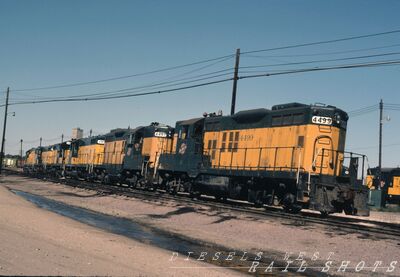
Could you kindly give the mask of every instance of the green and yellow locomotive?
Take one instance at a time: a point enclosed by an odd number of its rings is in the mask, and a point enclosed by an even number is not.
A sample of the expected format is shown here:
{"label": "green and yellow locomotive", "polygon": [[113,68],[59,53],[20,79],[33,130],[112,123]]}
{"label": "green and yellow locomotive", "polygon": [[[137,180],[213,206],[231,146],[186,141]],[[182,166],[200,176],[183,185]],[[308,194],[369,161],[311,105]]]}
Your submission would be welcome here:
{"label": "green and yellow locomotive", "polygon": [[[248,200],[259,206],[263,204],[284,206],[286,210],[296,211],[304,207],[317,210],[324,214],[344,211],[348,214],[368,215],[367,201],[368,191],[357,178],[359,163],[364,163],[364,156],[344,152],[346,129],[348,117],[345,112],[332,106],[307,105],[295,103],[273,106],[271,110],[259,109],[239,112],[231,116],[210,116],[177,122],[176,126],[172,154],[161,155],[159,171],[162,177],[167,180],[173,190],[188,190],[193,194],[210,194],[220,198],[228,198]],[[344,170],[344,162],[348,159],[350,165]]]}
{"label": "green and yellow locomotive", "polygon": [[384,193],[384,203],[393,203],[400,204],[400,167],[394,168],[382,168],[379,174],[379,168],[370,168],[368,174],[366,178],[366,186],[371,189],[381,189]]}
{"label": "green and yellow locomotive", "polygon": [[172,144],[172,139],[173,129],[169,126],[154,122],[148,126],[140,127],[133,129],[117,129],[106,135],[104,167],[106,167],[104,181],[107,183],[126,183],[131,186],[147,187],[156,188],[159,183],[157,171],[160,155],[169,151]]}

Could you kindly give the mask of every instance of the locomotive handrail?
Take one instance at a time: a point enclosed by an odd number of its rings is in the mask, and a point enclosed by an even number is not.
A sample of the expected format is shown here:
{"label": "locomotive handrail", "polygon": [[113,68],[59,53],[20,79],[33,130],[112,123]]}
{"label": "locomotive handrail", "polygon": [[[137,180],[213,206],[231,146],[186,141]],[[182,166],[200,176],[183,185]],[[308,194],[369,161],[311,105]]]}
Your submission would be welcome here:
{"label": "locomotive handrail", "polygon": [[[203,148],[203,166],[209,167],[214,169],[231,170],[252,170],[261,171],[265,170],[278,171],[283,171],[297,172],[297,176],[301,172],[306,172],[305,168],[301,165],[301,155],[303,147],[293,146],[282,146],[278,147],[243,147],[221,148]],[[331,175],[335,176],[342,176],[342,170],[337,167],[343,166],[343,163],[338,161],[341,154],[344,162],[347,158],[357,157],[362,158],[361,167],[361,179],[364,179],[364,175],[365,155],[357,153],[326,148],[320,148],[312,163],[313,169],[308,170],[311,175],[313,172],[320,175],[324,174],[324,169],[326,166],[331,167],[332,171]],[[258,158],[253,160],[248,159],[249,153],[251,151],[257,151]],[[281,154],[286,155],[286,160],[291,162],[287,164],[279,160]],[[332,153],[329,159],[329,164],[325,166],[327,153]],[[239,154],[240,156],[239,160],[236,160],[236,164],[234,164],[234,156]],[[294,160],[297,152],[299,156],[298,161]],[[263,165],[263,157],[265,160],[267,163]],[[269,156],[268,151],[274,151]],[[290,150],[290,154],[284,150]],[[224,163],[222,157],[226,155],[224,159]],[[317,162],[319,156],[321,160]],[[268,158],[273,158],[273,162],[272,159],[268,160]]]}
{"label": "locomotive handrail", "polygon": [[277,149],[275,148],[284,149],[289,149],[296,148],[301,149],[304,147],[296,146],[279,146],[275,147],[271,146],[269,147],[234,147],[230,148],[224,147],[226,148],[204,148],[204,151],[202,152],[206,152],[212,150],[227,150],[230,152],[229,150],[240,150],[244,149],[253,150],[257,150],[261,148],[264,149]]}
{"label": "locomotive handrail", "polygon": [[[365,171],[364,169],[365,165],[365,161],[366,155],[358,153],[346,151],[341,151],[333,149],[323,148],[318,150],[322,150],[322,154],[321,161],[320,166],[319,164],[320,176],[322,173],[323,163],[325,155],[325,152],[331,152],[333,157],[334,153],[336,157],[332,168],[333,170],[333,175],[337,177],[337,176],[341,176],[338,171],[337,168],[338,166],[339,154],[343,154],[343,160],[342,167],[343,165],[345,160],[350,158],[350,159],[355,157],[359,159],[362,158],[361,169],[361,180],[364,180]],[[315,160],[317,159],[318,155],[316,155]],[[350,154],[347,157],[346,154]],[[314,162],[313,165],[315,166]]]}

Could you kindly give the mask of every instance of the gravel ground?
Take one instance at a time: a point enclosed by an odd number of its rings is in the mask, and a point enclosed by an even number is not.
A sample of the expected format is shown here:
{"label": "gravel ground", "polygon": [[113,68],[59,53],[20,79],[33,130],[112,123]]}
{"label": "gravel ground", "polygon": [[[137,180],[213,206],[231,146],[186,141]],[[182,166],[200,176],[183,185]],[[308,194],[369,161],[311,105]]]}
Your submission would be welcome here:
{"label": "gravel ground", "polygon": [[[240,275],[235,272],[223,268],[211,269],[205,268],[206,264],[192,260],[186,261],[177,260],[171,263],[171,253],[148,245],[139,243],[121,236],[111,234],[45,210],[40,209],[12,193],[0,185],[0,275],[30,275],[95,276],[192,276],[231,276]],[[183,267],[178,269],[172,267]]]}
{"label": "gravel ground", "polygon": [[[5,176],[0,180],[2,185],[12,189],[20,190],[43,196],[72,205],[86,208],[106,214],[132,219],[143,224],[168,231],[175,234],[227,247],[240,256],[244,252],[255,255],[259,252],[263,252],[262,257],[285,262],[285,258],[290,261],[297,259],[296,268],[302,261],[308,270],[322,271],[322,266],[329,265],[328,275],[365,276],[377,275],[400,276],[400,256],[400,245],[398,241],[365,236],[357,233],[347,233],[340,230],[327,227],[312,225],[304,225],[299,222],[287,221],[255,217],[236,212],[218,210],[199,204],[195,204],[189,207],[174,201],[145,201],[137,199],[111,195],[101,195],[94,191],[73,188],[63,185],[15,176]],[[339,268],[343,269],[347,263],[346,273],[338,272]],[[201,253],[192,253],[193,258],[199,257]],[[184,262],[183,257],[179,256],[176,261]],[[398,214],[393,214],[394,220],[398,220]],[[361,269],[365,265],[358,273],[355,268]],[[211,255],[216,253],[207,253]]]}
{"label": "gravel ground", "polygon": [[388,212],[374,211],[370,211],[370,216],[368,217],[362,217],[345,215],[344,213],[340,214],[336,214],[336,216],[340,217],[357,218],[355,219],[359,218],[363,220],[378,221],[383,222],[400,224],[400,213],[394,212]]}

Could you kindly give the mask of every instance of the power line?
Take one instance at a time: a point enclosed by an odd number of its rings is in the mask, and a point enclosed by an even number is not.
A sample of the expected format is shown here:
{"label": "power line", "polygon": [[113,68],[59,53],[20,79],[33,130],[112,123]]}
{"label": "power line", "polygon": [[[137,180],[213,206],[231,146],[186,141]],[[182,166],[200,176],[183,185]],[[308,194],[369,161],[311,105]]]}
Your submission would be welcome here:
{"label": "power line", "polygon": [[373,112],[376,112],[374,111],[378,110],[379,106],[380,105],[377,104],[373,105],[361,108],[354,110],[348,112],[348,115],[352,118],[366,114]]}
{"label": "power line", "polygon": [[62,88],[79,86],[92,84],[105,82],[118,80],[147,75],[178,69],[195,65],[223,59],[235,56],[232,54],[228,55],[210,59],[200,61],[186,64],[182,65],[174,66],[156,70],[139,73],[128,75],[109,78],[83,82],[79,82],[50,86],[39,87],[18,89],[13,90],[14,92],[31,91],[44,90]]}
{"label": "power line", "polygon": [[57,136],[59,137],[48,139],[42,138],[42,141],[46,142],[44,141],[49,142],[56,141],[61,139],[61,136]]}
{"label": "power line", "polygon": [[[231,74],[229,72],[204,78],[199,78],[200,77],[206,76],[217,73],[229,71],[233,70],[230,68],[213,72],[199,75],[170,81],[168,82],[152,83],[145,85],[134,87],[120,89],[97,93],[83,94],[75,95],[71,96],[53,97],[44,97],[40,98],[36,97],[23,100],[27,101],[39,99],[43,100],[46,99],[55,99],[70,98],[74,98],[79,97],[77,98],[92,96],[110,95],[121,94],[122,92],[141,91],[145,91],[146,88],[152,88],[157,87],[155,88],[169,87],[192,82],[197,82],[201,80],[212,79],[218,77],[229,75]],[[196,78],[198,79],[186,82],[178,82],[181,81],[190,80]]]}
{"label": "power line", "polygon": [[[230,57],[223,59],[219,60],[211,64],[203,66],[181,74],[168,78],[162,80],[157,82],[153,82],[149,84],[135,87],[126,88],[98,93],[83,94],[81,93],[78,95],[65,96],[57,97],[57,99],[66,98],[82,97],[106,95],[118,94],[122,92],[131,91],[145,91],[142,89],[149,88],[160,88],[169,87],[186,83],[191,83],[189,82],[178,83],[174,84],[174,83],[180,81],[189,80],[205,76],[213,75],[213,74],[232,71],[233,69],[230,68],[216,71],[202,74],[185,78],[177,79],[172,79],[174,78],[191,74],[192,73],[200,71],[204,69],[225,61],[231,58]],[[230,75],[232,73],[227,73],[225,74],[215,75],[208,78],[200,79],[196,80],[191,81],[194,82],[201,80],[210,79],[222,76]],[[32,97],[30,94],[29,98],[21,98],[16,100],[25,101],[32,101],[38,99],[38,97]],[[44,97],[40,97],[41,100],[48,99],[54,99],[54,97],[46,97],[42,96]],[[170,84],[172,85],[165,85]]]}
{"label": "power line", "polygon": [[[265,73],[266,71],[267,70],[246,70],[239,73],[243,74],[258,73]],[[381,64],[383,65],[379,65],[379,67],[388,67],[397,66],[397,64]],[[282,72],[283,70],[284,69],[275,70],[269,69],[268,72],[272,73],[273,72]],[[291,68],[293,69],[285,69],[288,70],[295,70],[295,68]],[[313,67],[315,68],[318,66]]]}
{"label": "power line", "polygon": [[367,110],[373,108],[377,108],[378,106],[378,104],[374,104],[376,105],[373,105],[361,108],[354,110],[348,112],[348,114],[352,113],[356,113],[360,111]]}
{"label": "power line", "polygon": [[114,99],[134,97],[141,96],[159,94],[170,92],[172,92],[194,88],[216,84],[224,82],[230,81],[234,78],[227,78],[229,79],[225,79],[214,81],[188,86],[171,89],[156,91],[140,93],[121,95],[113,96],[109,96],[86,98],[72,98],[58,99],[42,100],[34,101],[18,102],[10,104],[8,105],[12,105],[35,104],[43,103],[64,102],[73,102],[94,101],[99,100]]}
{"label": "power line", "polygon": [[373,108],[375,109],[372,109],[361,112],[349,114],[350,117],[356,117],[361,115],[368,114],[374,112],[378,110],[378,108]]}
{"label": "power line", "polygon": [[384,107],[389,108],[400,108],[400,104],[384,104]]}
{"label": "power line", "polygon": [[[200,61],[181,65],[164,68],[145,72],[115,77],[83,82],[76,82],[58,85],[38,87],[18,89],[12,90],[15,92],[32,91],[54,89],[87,85],[118,80],[147,75],[168,71],[191,66],[219,60],[228,58],[232,58],[234,55],[233,54]],[[394,30],[390,31],[371,34],[342,38],[330,40],[307,43],[285,46],[265,49],[242,52],[241,55],[246,55],[246,54],[277,50],[309,46],[316,45],[332,43],[351,40],[392,34],[400,32],[400,30]]]}
{"label": "power line", "polygon": [[378,61],[365,63],[353,64],[338,65],[334,66],[321,67],[317,67],[301,69],[290,70],[279,72],[273,73],[269,73],[267,72],[263,74],[250,75],[244,76],[239,77],[239,79],[243,79],[261,77],[265,77],[279,75],[292,74],[308,72],[325,71],[329,70],[348,69],[357,68],[370,67],[374,67],[388,65],[398,65],[400,64],[400,60],[387,60],[385,61]]}
{"label": "power line", "polygon": [[325,44],[333,43],[352,40],[366,38],[380,36],[397,33],[400,33],[400,30],[393,30],[391,31],[383,32],[364,35],[356,36],[341,38],[330,40],[320,41],[308,43],[298,44],[286,46],[278,47],[263,49],[244,52],[242,52],[242,56],[244,54],[257,53],[262,52],[279,50],[295,48],[309,46]]}
{"label": "power line", "polygon": [[348,115],[352,118],[356,117],[367,114],[374,112],[378,110],[378,108],[371,110],[360,113]]}
{"label": "power line", "polygon": [[23,142],[26,144],[29,144],[39,142],[40,139],[37,139],[28,141],[24,140]]}
{"label": "power line", "polygon": [[400,111],[400,108],[385,108],[385,110],[396,111]]}
{"label": "power line", "polygon": [[[42,100],[66,99],[73,99],[75,98],[82,99],[82,97],[108,96],[115,96],[120,95],[124,93],[131,92],[135,91],[138,92],[148,91],[148,88],[162,88],[180,85],[197,82],[212,79],[232,74],[229,72],[225,73],[202,78],[198,78],[194,80],[190,80],[197,77],[210,75],[210,73],[200,75],[192,77],[180,79],[168,82],[155,83],[148,85],[141,86],[110,91],[98,93],[86,94],[82,94],[74,96],[50,97],[28,99],[21,101],[26,102]],[[217,72],[221,72],[232,71],[232,69],[227,69],[218,71]],[[13,104],[21,102],[13,102]],[[176,82],[178,81],[182,81],[184,82]],[[185,80],[189,80],[191,81],[184,81]]]}
{"label": "power line", "polygon": [[280,66],[295,65],[308,64],[322,62],[327,62],[342,61],[346,60],[363,59],[377,57],[388,56],[395,55],[399,55],[400,53],[400,52],[394,52],[390,53],[386,53],[370,55],[359,56],[349,57],[334,59],[328,59],[320,60],[308,61],[298,62],[284,63],[276,64],[264,65],[246,66],[240,67],[245,69],[248,68],[254,68],[271,67]]}
{"label": "power line", "polygon": [[[359,150],[364,149],[375,149],[379,147],[377,144],[376,146],[372,146],[358,147],[348,147],[348,149],[361,149]],[[382,147],[400,146],[400,143],[394,143],[390,144],[382,145]]]}
{"label": "power line", "polygon": [[400,44],[393,44],[391,45],[379,46],[377,47],[365,48],[349,50],[340,51],[324,52],[308,54],[298,54],[278,55],[269,55],[265,56],[253,55],[246,55],[246,57],[261,58],[269,59],[270,58],[277,58],[298,57],[307,57],[314,56],[331,55],[344,54],[348,53],[361,52],[367,51],[374,50],[389,48],[400,46]]}
{"label": "power line", "polygon": [[[67,102],[90,101],[112,99],[125,98],[141,96],[159,94],[178,91],[221,83],[233,80],[233,78],[228,78],[212,81],[186,86],[175,88],[163,90],[154,91],[138,93],[134,93],[121,95],[94,97],[72,98],[57,99],[53,99],[33,101],[24,101],[12,103],[9,105],[36,104],[40,103],[63,102]],[[259,74],[242,76],[238,77],[238,79],[243,79],[281,75],[301,73],[309,72],[322,71],[344,69],[348,69],[368,67],[374,67],[386,65],[390,64],[395,65],[400,65],[400,60],[387,60],[385,61],[378,61],[366,63],[356,64],[348,64],[325,67],[303,68],[305,69],[288,70],[280,72]]]}

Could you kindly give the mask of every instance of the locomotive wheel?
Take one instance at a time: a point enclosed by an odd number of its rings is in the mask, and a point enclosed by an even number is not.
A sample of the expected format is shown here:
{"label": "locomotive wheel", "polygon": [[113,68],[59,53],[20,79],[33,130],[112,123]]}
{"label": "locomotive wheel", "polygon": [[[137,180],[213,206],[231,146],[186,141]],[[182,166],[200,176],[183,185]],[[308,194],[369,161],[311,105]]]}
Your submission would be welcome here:
{"label": "locomotive wheel", "polygon": [[256,208],[260,208],[263,207],[264,202],[263,201],[263,191],[259,190],[257,190],[255,191],[254,200],[254,205]]}
{"label": "locomotive wheel", "polygon": [[328,212],[324,211],[320,211],[320,217],[323,218],[327,218],[329,214]]}
{"label": "locomotive wheel", "polygon": [[351,202],[346,202],[343,209],[346,215],[355,215],[357,214],[357,210],[358,209],[354,208],[354,204]]}
{"label": "locomotive wheel", "polygon": [[132,188],[136,188],[136,182],[135,182],[128,180],[127,183],[128,183],[128,187]]}
{"label": "locomotive wheel", "polygon": [[166,191],[171,195],[176,195],[177,193],[177,189],[176,180],[175,180],[171,182],[169,182],[166,186]]}
{"label": "locomotive wheel", "polygon": [[196,198],[196,193],[193,188],[193,184],[190,182],[185,182],[184,184],[185,192],[186,190],[189,194],[191,199],[192,198]]}
{"label": "locomotive wheel", "polygon": [[298,213],[302,209],[301,205],[295,203],[295,197],[293,194],[289,193],[287,193],[284,197],[282,201],[284,210],[287,212],[294,213]]}
{"label": "locomotive wheel", "polygon": [[192,188],[189,192],[191,198],[194,199],[199,199],[201,195],[201,193],[193,190]]}
{"label": "locomotive wheel", "polygon": [[226,202],[227,201],[227,197],[222,195],[216,195],[214,196],[217,201],[220,202]]}
{"label": "locomotive wheel", "polygon": [[137,183],[138,179],[136,175],[133,175],[132,178],[131,177],[128,181],[128,185],[133,188],[136,188],[137,187]]}
{"label": "locomotive wheel", "polygon": [[103,184],[105,184],[105,174],[103,173],[101,173],[100,178],[100,182]]}
{"label": "locomotive wheel", "polygon": [[109,185],[111,185],[111,181],[109,175],[106,175],[104,178],[104,184]]}
{"label": "locomotive wheel", "polygon": [[175,186],[171,187],[169,187],[167,191],[168,191],[169,194],[174,196],[177,195],[177,187]]}

